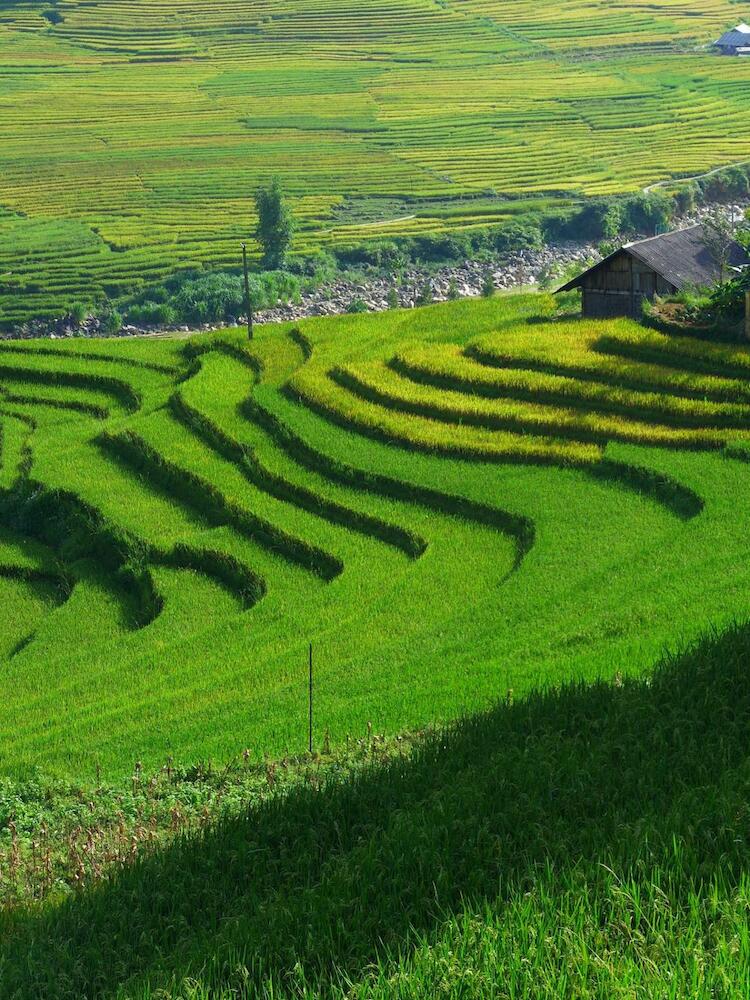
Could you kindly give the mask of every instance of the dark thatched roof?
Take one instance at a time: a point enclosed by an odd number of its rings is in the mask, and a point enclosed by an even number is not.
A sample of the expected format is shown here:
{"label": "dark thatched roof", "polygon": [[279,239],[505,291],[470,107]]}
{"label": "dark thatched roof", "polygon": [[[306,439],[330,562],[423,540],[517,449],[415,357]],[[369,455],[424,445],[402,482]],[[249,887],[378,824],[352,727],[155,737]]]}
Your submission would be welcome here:
{"label": "dark thatched roof", "polygon": [[[720,279],[719,267],[704,243],[704,232],[702,224],[687,229],[675,231],[627,245],[586,272],[562,287],[558,291],[566,291],[580,286],[586,274],[605,266],[614,256],[623,253],[632,255],[661,276],[678,290],[690,285],[703,286],[714,286]],[[740,268],[750,264],[750,257],[739,243],[732,243],[729,267]]]}

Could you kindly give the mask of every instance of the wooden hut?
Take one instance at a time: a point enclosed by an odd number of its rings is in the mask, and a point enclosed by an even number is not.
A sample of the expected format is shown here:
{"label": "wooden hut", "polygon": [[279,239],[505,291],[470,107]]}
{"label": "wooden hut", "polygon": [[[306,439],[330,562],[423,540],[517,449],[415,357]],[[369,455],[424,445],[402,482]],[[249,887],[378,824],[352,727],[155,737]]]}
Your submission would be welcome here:
{"label": "wooden hut", "polygon": [[[581,288],[583,316],[603,318],[619,316],[641,317],[643,300],[652,300],[658,295],[672,295],[688,286],[711,287],[721,281],[720,268],[705,245],[702,225],[628,244],[560,288],[559,292]],[[738,269],[750,264],[750,258],[739,243],[732,243],[728,267]]]}

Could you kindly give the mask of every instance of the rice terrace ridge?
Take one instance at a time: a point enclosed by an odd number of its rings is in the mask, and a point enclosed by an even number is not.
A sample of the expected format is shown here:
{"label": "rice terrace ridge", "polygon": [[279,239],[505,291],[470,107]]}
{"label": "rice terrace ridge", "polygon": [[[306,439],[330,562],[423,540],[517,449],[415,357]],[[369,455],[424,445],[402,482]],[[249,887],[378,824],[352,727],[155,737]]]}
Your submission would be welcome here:
{"label": "rice terrace ridge", "polygon": [[[750,363],[750,61],[729,45],[750,15],[746,0],[555,0],[405,0],[401,2],[0,0],[0,1000],[745,1000],[750,994]],[[339,314],[260,323],[259,311],[331,282],[354,290]],[[373,281],[388,291],[377,313],[366,298]],[[498,288],[498,275],[519,271],[514,288]],[[461,286],[460,273],[479,275],[482,289]]]}

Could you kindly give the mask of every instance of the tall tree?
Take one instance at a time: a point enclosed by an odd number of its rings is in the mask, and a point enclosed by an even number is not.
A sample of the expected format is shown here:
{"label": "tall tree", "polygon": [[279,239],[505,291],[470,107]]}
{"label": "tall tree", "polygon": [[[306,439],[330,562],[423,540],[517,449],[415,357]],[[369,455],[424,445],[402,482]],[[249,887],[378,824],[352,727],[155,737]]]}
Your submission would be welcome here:
{"label": "tall tree", "polygon": [[282,269],[291,244],[294,230],[293,216],[284,196],[278,177],[274,179],[269,187],[259,189],[256,195],[256,205],[258,217],[256,236],[263,250],[262,264],[268,270]]}
{"label": "tall tree", "polygon": [[720,283],[724,284],[728,276],[728,270],[731,258],[732,248],[735,242],[735,228],[732,221],[721,208],[713,208],[703,222],[703,243],[711,256],[717,268]]}

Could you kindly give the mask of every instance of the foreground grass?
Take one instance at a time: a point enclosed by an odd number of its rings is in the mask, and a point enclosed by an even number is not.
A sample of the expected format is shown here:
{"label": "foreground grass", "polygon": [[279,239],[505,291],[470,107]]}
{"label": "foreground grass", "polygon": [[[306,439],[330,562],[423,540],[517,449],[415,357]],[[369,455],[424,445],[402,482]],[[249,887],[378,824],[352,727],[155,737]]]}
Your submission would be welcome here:
{"label": "foreground grass", "polygon": [[750,985],[748,795],[750,791],[750,627],[737,625],[661,662],[647,679],[569,685],[505,703],[429,736],[404,755],[389,747],[379,760],[357,750],[351,767],[344,756],[309,778],[226,816],[104,871],[98,884],[58,905],[23,905],[4,910],[0,948],[0,989],[7,998],[123,998],[337,997],[378,998],[743,997]]}

